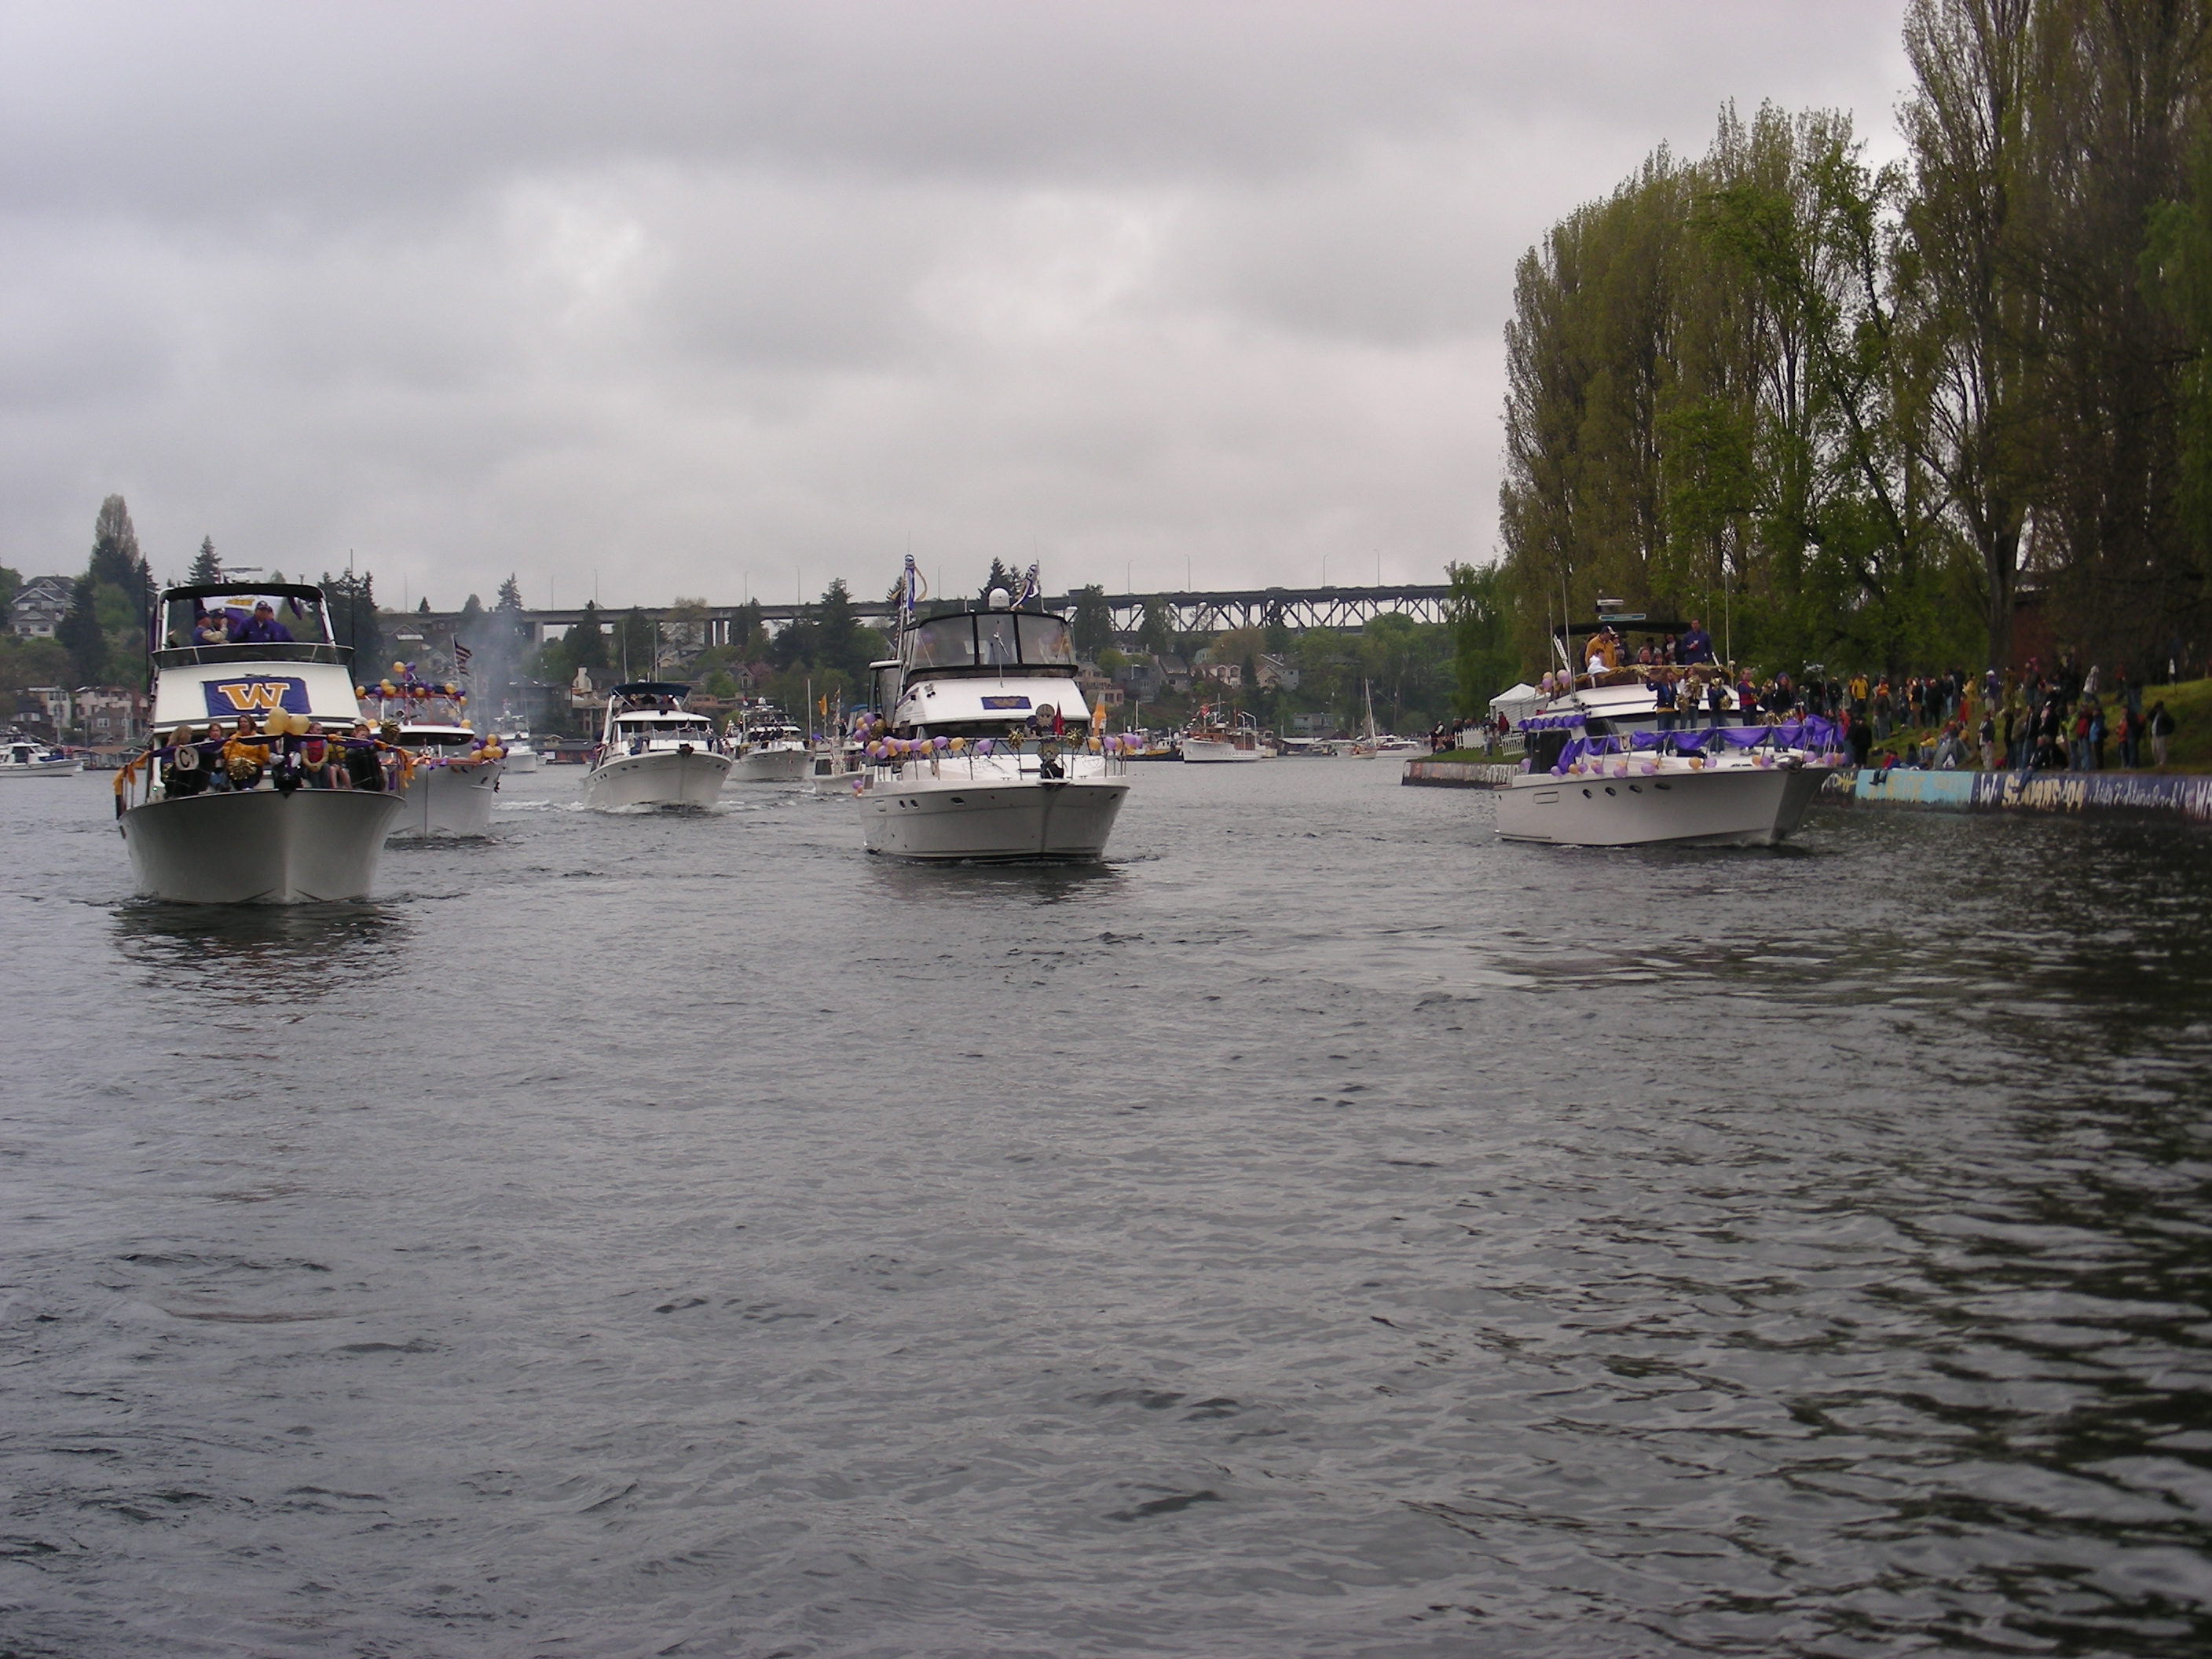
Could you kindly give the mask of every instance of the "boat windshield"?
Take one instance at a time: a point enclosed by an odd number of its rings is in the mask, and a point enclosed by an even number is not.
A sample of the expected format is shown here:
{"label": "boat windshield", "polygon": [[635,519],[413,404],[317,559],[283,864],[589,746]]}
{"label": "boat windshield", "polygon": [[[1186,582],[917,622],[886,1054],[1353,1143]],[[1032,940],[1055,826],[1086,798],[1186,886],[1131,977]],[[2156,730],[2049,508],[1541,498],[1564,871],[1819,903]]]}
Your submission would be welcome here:
{"label": "boat windshield", "polygon": [[918,625],[907,634],[908,663],[914,667],[955,667],[973,665],[977,661],[974,617],[963,614],[933,619]]}
{"label": "boat windshield", "polygon": [[1067,623],[1059,617],[1030,612],[994,611],[942,617],[916,624],[906,635],[906,664],[911,669],[1034,666],[1073,667],[1076,660]]}
{"label": "boat windshield", "polygon": [[1025,665],[1073,665],[1076,661],[1067,624],[1059,617],[1024,614],[1018,617],[1021,661]]}
{"label": "boat windshield", "polygon": [[233,592],[168,599],[163,608],[161,639],[164,648],[175,649],[246,644],[292,643],[325,644],[331,641],[323,606],[319,599],[292,593],[265,594],[245,588]]}

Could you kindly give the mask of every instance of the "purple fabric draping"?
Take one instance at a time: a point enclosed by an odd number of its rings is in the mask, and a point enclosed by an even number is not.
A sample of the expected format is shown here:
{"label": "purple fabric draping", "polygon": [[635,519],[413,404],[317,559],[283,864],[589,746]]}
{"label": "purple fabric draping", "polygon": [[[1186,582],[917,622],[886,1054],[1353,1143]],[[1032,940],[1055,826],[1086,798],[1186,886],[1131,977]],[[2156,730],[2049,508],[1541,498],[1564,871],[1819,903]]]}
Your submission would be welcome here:
{"label": "purple fabric draping", "polygon": [[1577,759],[1628,752],[1651,752],[1689,756],[1763,747],[1812,750],[1834,749],[1842,745],[1842,729],[1833,721],[1811,715],[1803,720],[1772,726],[1692,728],[1667,732],[1645,732],[1573,739],[1565,745],[1551,772],[1563,776]]}
{"label": "purple fabric draping", "polygon": [[1582,713],[1575,713],[1556,715],[1535,715],[1526,718],[1519,723],[1519,729],[1524,732],[1574,728],[1584,726],[1587,716]]}

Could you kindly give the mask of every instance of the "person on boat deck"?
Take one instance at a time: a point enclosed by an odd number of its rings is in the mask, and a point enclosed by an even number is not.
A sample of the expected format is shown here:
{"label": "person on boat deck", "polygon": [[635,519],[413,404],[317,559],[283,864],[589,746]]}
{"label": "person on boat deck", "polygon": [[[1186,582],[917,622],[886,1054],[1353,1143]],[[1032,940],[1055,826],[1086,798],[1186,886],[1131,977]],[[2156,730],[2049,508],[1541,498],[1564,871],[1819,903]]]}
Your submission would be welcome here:
{"label": "person on boat deck", "polygon": [[293,637],[286,627],[276,620],[272,605],[266,599],[257,601],[251,617],[240,625],[233,643],[260,643],[292,642]]}
{"label": "person on boat deck", "polygon": [[1701,620],[1692,617],[1688,632],[1681,635],[1679,660],[1686,665],[1710,664],[1716,659],[1711,635],[1703,629]]}
{"label": "person on boat deck", "polygon": [[1706,687],[1706,703],[1709,727],[1719,727],[1723,722],[1723,716],[1726,709],[1726,694],[1721,678],[1714,678]]}
{"label": "person on boat deck", "polygon": [[172,750],[171,758],[161,772],[165,793],[173,799],[204,793],[209,787],[210,774],[196,744],[194,730],[188,725],[178,727],[170,736],[167,743]]}
{"label": "person on boat deck", "polygon": [[262,777],[269,754],[265,744],[258,740],[258,726],[251,715],[241,714],[236,722],[234,735],[222,749],[222,765],[231,789],[238,791],[249,791],[256,787]]}
{"label": "person on boat deck", "polygon": [[1675,729],[1678,702],[1673,671],[1662,668],[1657,674],[1654,688],[1655,702],[1657,716],[1657,729],[1662,732],[1670,732]]}
{"label": "person on boat deck", "polygon": [[351,788],[368,792],[382,792],[386,787],[383,768],[369,728],[365,721],[357,723],[344,748],[344,769]]}
{"label": "person on boat deck", "polygon": [[193,644],[200,646],[224,645],[230,642],[230,632],[220,611],[204,614],[196,624],[193,634]]}
{"label": "person on boat deck", "polygon": [[332,764],[325,735],[319,723],[311,723],[299,750],[298,766],[302,783],[309,788],[327,789],[334,787],[332,775],[337,769]]}

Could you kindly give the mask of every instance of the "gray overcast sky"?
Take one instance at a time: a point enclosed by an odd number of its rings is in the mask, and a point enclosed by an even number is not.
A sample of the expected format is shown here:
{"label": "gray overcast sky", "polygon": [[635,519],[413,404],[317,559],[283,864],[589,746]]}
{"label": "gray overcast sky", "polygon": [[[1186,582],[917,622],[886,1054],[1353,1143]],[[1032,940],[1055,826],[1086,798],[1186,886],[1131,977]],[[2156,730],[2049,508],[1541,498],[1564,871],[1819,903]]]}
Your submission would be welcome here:
{"label": "gray overcast sky", "polygon": [[157,574],[179,574],[204,533],[230,561],[313,574],[355,561],[376,573],[380,598],[455,605],[519,570],[530,603],[643,603],[815,594],[835,574],[879,593],[910,540],[926,575],[969,586],[991,558],[1043,561],[1047,584],[1233,585],[1371,580],[1440,580],[1447,560],[1492,556],[1500,441],[1501,345],[1515,260],[1553,219],[1616,184],[1659,141],[1701,153],[1723,100],[1850,107],[1876,155],[1894,154],[1893,110],[1905,87],[1898,0],[1560,0],[1559,3],[72,3],[0,4],[0,556],[26,574],[82,568],[99,500],[124,492]]}

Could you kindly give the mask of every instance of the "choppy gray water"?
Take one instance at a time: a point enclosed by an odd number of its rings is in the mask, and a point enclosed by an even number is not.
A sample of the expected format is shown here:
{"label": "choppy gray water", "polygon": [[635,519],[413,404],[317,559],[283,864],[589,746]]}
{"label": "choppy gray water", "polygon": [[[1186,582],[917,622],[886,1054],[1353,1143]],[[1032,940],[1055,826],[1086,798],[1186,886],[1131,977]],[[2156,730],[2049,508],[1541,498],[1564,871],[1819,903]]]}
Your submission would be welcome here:
{"label": "choppy gray water", "polygon": [[1392,764],[1145,769],[1103,870],[922,871],[866,860],[849,807],[737,786],[713,816],[617,817],[573,811],[574,771],[509,781],[491,842],[392,850],[380,902],[332,911],[203,913],[134,902],[101,779],[0,785],[9,1040],[0,1147],[5,1267],[0,1650],[22,1655],[1516,1654],[2203,1653],[2212,1624],[2212,843],[2194,832],[1900,814],[1824,815],[1784,853],[1563,853],[1498,845],[1480,795],[1399,788]]}

